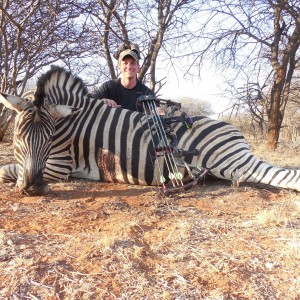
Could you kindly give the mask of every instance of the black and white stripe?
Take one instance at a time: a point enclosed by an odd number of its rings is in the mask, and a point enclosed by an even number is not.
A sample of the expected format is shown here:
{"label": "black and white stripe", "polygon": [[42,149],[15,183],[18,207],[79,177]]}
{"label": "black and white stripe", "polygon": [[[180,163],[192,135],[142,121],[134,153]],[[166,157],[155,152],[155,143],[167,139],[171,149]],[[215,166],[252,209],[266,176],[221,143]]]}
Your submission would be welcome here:
{"label": "black and white stripe", "polygon": [[[28,175],[21,171],[26,165],[32,165],[32,172],[38,172],[46,166],[44,170],[44,179],[49,180],[66,180],[69,176],[94,180],[99,180],[140,185],[160,185],[157,163],[153,164],[153,151],[150,133],[146,128],[146,120],[144,115],[139,113],[117,108],[110,108],[101,101],[92,98],[81,80],[60,68],[53,68],[39,79],[35,96],[35,100],[27,110],[31,112],[32,118],[25,118],[25,114],[19,114],[16,129],[24,134],[15,135],[15,143],[18,161],[21,166],[18,179]],[[230,124],[205,117],[193,117],[194,124],[190,130],[180,123],[173,126],[178,138],[178,148],[186,150],[199,150],[199,156],[187,156],[184,161],[209,169],[214,176],[236,182],[256,182],[300,191],[300,171],[278,168],[258,159],[253,155],[240,131]],[[55,119],[49,108],[49,104],[65,105],[78,111],[63,118]],[[35,126],[33,113],[39,113],[46,121]],[[53,137],[47,141],[47,135],[51,135],[51,131],[54,126]],[[163,167],[164,173],[168,175],[167,167]],[[36,153],[30,157],[27,153]],[[6,177],[8,172],[2,170]]]}

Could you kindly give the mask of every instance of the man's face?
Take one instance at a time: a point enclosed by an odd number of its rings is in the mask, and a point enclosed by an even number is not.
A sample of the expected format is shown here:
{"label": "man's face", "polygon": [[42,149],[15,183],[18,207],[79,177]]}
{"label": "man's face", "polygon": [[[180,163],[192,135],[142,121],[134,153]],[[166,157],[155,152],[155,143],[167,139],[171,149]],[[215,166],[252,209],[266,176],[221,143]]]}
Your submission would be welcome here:
{"label": "man's face", "polygon": [[136,76],[140,69],[140,67],[137,61],[130,56],[128,56],[124,58],[118,65],[119,70],[122,75],[123,76],[129,78],[136,77]]}

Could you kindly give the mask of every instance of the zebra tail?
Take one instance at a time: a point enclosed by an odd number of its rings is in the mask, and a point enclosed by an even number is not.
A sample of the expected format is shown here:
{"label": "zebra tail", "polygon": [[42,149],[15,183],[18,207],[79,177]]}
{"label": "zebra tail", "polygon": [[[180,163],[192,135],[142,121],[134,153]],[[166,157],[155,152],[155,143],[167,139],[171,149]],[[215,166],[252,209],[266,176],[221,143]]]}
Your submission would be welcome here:
{"label": "zebra tail", "polygon": [[281,188],[285,188],[300,191],[300,170],[290,169],[278,167],[272,165],[262,160],[256,159],[256,162],[245,172],[241,174],[237,170],[233,176],[233,182],[237,184],[240,182],[248,182],[259,183]]}

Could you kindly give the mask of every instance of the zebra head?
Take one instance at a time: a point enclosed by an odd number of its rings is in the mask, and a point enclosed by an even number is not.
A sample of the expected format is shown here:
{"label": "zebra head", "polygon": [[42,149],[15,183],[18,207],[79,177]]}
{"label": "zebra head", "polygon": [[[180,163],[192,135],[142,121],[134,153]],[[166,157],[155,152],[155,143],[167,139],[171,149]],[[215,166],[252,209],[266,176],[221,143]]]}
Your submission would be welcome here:
{"label": "zebra head", "polygon": [[55,130],[56,121],[60,118],[66,117],[74,113],[75,109],[69,106],[52,104],[43,101],[39,102],[21,98],[16,96],[3,94],[0,93],[0,102],[9,109],[16,111],[14,134],[14,154],[19,167],[19,171],[17,176],[16,189],[21,192],[30,195],[40,195],[48,192],[48,184],[43,180],[43,175],[50,152],[52,140]]}

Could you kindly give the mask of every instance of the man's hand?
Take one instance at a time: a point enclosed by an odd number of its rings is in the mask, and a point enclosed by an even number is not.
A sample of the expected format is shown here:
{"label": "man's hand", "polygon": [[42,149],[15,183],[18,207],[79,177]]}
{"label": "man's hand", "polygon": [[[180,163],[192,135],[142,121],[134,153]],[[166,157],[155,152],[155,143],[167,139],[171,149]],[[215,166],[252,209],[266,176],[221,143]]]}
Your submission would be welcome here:
{"label": "man's hand", "polygon": [[156,109],[158,115],[165,115],[165,112],[162,107],[158,106]]}
{"label": "man's hand", "polygon": [[113,108],[120,108],[121,106],[122,105],[118,105],[114,100],[103,98],[105,99],[101,99],[101,101],[102,101],[107,105]]}

